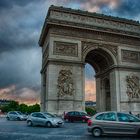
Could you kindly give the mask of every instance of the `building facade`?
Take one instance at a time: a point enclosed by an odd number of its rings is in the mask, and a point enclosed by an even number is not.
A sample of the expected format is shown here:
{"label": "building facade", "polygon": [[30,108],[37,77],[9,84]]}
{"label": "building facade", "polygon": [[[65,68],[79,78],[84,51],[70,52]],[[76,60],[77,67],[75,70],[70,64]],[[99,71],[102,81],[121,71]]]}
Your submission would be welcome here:
{"label": "building facade", "polygon": [[41,107],[42,111],[47,111],[53,113],[61,114],[65,111],[78,110],[80,111],[85,110],[85,64],[88,63],[95,69],[96,75],[96,105],[97,111],[113,110],[138,113],[140,112],[140,24],[135,21],[119,18],[104,15],[100,14],[60,7],[51,6],[48,11],[47,17],[46,17],[40,38],[39,44],[42,48],[42,67],[41,74],[42,80]]}

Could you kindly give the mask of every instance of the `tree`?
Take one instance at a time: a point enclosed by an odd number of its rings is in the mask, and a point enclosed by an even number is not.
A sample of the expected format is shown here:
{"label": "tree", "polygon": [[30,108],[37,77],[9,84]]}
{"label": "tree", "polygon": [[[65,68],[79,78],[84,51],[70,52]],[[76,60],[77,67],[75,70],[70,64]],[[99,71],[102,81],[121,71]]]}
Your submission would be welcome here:
{"label": "tree", "polygon": [[6,106],[1,106],[1,111],[4,113],[9,111],[9,109],[8,105],[4,105]]}
{"label": "tree", "polygon": [[85,109],[88,115],[89,114],[90,116],[94,116],[92,115],[96,114],[96,109],[94,108],[86,107]]}
{"label": "tree", "polygon": [[28,107],[28,113],[37,112],[41,111],[40,110],[40,105],[38,104],[34,104],[36,105],[32,105]]}
{"label": "tree", "polygon": [[12,110],[17,110],[19,106],[19,103],[16,101],[11,101],[9,105],[7,106]]}
{"label": "tree", "polygon": [[27,113],[28,111],[28,106],[25,104],[20,104],[18,108],[18,110],[22,112],[23,113]]}
{"label": "tree", "polygon": [[20,104],[16,101],[11,101],[9,104],[1,107],[1,111],[4,113],[11,111],[21,111],[22,113],[26,113],[39,112],[40,110],[40,105],[38,104],[33,105],[29,106],[25,104]]}
{"label": "tree", "polygon": [[6,112],[17,110],[18,110],[19,104],[17,101],[11,101],[9,104],[1,107],[1,111],[5,113]]}

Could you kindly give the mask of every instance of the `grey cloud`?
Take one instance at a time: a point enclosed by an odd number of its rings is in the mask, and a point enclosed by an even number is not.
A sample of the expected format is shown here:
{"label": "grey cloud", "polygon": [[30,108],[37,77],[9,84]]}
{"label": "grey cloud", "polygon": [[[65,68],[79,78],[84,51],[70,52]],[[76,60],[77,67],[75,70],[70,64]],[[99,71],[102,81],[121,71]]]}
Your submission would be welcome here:
{"label": "grey cloud", "polygon": [[[43,23],[43,15],[41,19],[40,14],[42,13],[38,12],[37,13],[38,7],[30,6],[29,7],[23,8],[18,9],[20,8],[11,9],[11,10],[10,14],[8,11],[6,15],[0,14],[0,16],[2,20],[0,20],[0,52],[6,51],[10,51],[14,49],[23,49],[37,46],[39,37],[40,29],[41,31],[41,26]],[[33,10],[34,11],[27,12],[31,7]]]}
{"label": "grey cloud", "polygon": [[0,8],[1,10],[5,9],[9,9],[14,8],[12,7],[16,5],[21,6],[25,6],[31,3],[36,3],[41,1],[42,2],[46,0],[0,0]]}
{"label": "grey cloud", "polygon": [[39,49],[33,48],[33,49],[18,51],[14,51],[1,53],[0,60],[1,58],[0,65],[0,84],[1,82],[0,87],[5,87],[11,85],[11,84],[16,85],[19,87],[36,87],[40,85],[40,78],[41,60],[41,50]]}
{"label": "grey cloud", "polygon": [[130,0],[121,0],[119,6],[114,9],[110,9],[105,7],[102,9],[102,13],[108,14],[111,15],[120,17],[125,18],[133,19],[133,20],[137,18],[140,14],[140,1],[138,0],[132,0],[134,1]]}
{"label": "grey cloud", "polygon": [[16,28],[8,28],[7,30],[3,29],[2,30],[4,31],[0,32],[0,52],[6,51],[10,51],[16,49],[26,49],[24,48],[28,49],[28,48],[37,46],[37,44],[39,36],[36,32],[37,32],[39,31],[34,32],[34,30],[30,31],[26,31],[28,30],[21,28],[23,29],[19,28],[15,29]]}
{"label": "grey cloud", "polygon": [[[125,18],[135,19],[136,17],[140,15],[140,1],[138,0],[87,0],[89,1],[85,0],[75,0],[74,2],[71,0],[66,0],[68,1],[63,0],[65,1],[65,4],[74,6],[74,4],[81,9],[89,11],[93,11],[91,10],[95,8],[93,7],[101,9],[101,10],[96,12],[100,12],[104,14],[122,17]],[[114,8],[113,6],[114,4]]]}
{"label": "grey cloud", "polygon": [[[0,79],[0,88],[4,88],[9,86],[12,85],[16,85],[16,90],[26,87],[30,88],[34,88],[36,90],[40,89],[40,85],[41,81],[40,79],[41,61],[41,49],[38,45],[38,41],[41,29],[46,15],[46,11],[45,7],[44,0],[41,0],[40,3],[36,1],[34,4],[32,0],[32,4],[24,3],[24,7],[22,5],[9,8],[5,1],[5,3],[4,10],[0,12],[0,25]],[[2,6],[2,1],[0,1],[0,5]],[[10,0],[9,4],[13,4]],[[20,1],[22,0],[17,0]]]}
{"label": "grey cloud", "polygon": [[117,12],[119,16],[124,16],[128,18],[128,17],[132,18],[138,16],[140,13],[140,1],[138,0],[123,0],[121,4],[118,8],[118,9],[115,10],[116,14]]}

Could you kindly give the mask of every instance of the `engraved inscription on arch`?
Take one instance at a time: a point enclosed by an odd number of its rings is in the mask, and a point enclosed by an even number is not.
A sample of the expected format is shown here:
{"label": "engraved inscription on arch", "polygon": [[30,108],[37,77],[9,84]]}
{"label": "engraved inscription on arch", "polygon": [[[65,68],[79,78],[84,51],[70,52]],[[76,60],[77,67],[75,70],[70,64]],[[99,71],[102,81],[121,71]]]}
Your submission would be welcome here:
{"label": "engraved inscription on arch", "polygon": [[78,55],[78,44],[74,43],[63,42],[55,41],[54,40],[53,54],[56,55],[68,56],[77,57]]}
{"label": "engraved inscription on arch", "polygon": [[140,53],[135,51],[123,50],[121,51],[122,57],[122,61],[133,62],[134,63],[138,63],[140,60]]}

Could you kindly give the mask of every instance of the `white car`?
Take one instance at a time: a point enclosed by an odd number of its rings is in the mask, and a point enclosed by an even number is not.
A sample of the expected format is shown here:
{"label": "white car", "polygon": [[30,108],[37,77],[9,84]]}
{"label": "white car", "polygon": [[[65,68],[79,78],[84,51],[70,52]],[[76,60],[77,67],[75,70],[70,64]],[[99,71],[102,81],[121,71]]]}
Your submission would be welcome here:
{"label": "white car", "polygon": [[55,127],[63,126],[64,125],[64,121],[60,118],[56,116],[46,112],[35,112],[33,113],[28,117],[27,122],[28,127],[29,126],[38,125],[43,126],[50,127],[54,126]]}
{"label": "white car", "polygon": [[7,113],[6,119],[9,120],[19,120],[17,121],[23,120],[27,120],[28,116],[24,114],[19,111],[11,111]]}

